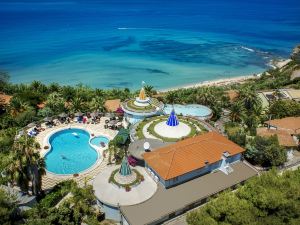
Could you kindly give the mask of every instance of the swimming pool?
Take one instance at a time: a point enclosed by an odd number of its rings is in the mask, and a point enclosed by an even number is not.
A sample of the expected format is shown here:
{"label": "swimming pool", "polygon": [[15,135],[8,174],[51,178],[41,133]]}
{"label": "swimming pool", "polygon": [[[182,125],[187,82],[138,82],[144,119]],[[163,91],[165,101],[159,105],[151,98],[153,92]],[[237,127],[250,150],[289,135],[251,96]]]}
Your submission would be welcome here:
{"label": "swimming pool", "polygon": [[107,146],[109,142],[109,139],[107,137],[103,136],[99,136],[92,138],[90,141],[90,143],[98,147],[100,147],[100,143],[104,142],[102,143],[106,144],[104,145]]}
{"label": "swimming pool", "polygon": [[53,134],[49,139],[50,148],[49,152],[45,155],[46,168],[48,171],[57,174],[62,174],[64,175],[80,173],[94,165],[99,157],[97,151],[89,144],[90,134],[86,131],[82,129],[73,128],[59,131]]}
{"label": "swimming pool", "polygon": [[212,114],[212,110],[209,108],[205,106],[197,104],[182,105],[176,104],[172,105],[170,104],[166,104],[164,110],[164,112],[169,115],[174,107],[174,109],[177,115],[183,114],[181,115],[186,116],[193,116],[205,119],[209,118]]}

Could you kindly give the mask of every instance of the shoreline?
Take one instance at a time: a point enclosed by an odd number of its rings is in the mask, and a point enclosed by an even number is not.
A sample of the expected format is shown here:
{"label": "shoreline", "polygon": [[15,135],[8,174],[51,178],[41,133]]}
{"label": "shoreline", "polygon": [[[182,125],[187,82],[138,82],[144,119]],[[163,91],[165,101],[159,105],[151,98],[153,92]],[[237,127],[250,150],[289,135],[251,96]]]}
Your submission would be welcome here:
{"label": "shoreline", "polygon": [[[164,93],[170,91],[175,91],[181,89],[185,89],[202,87],[206,86],[208,87],[215,86],[219,87],[220,86],[225,86],[235,84],[241,84],[246,81],[252,79],[258,79],[265,71],[257,74],[247,75],[238,76],[234,77],[217,79],[213,80],[209,80],[200,82],[183,85],[164,89],[158,90],[158,93]],[[290,59],[282,59],[282,60],[270,62],[270,67],[274,69],[280,69],[286,65],[292,60]]]}
{"label": "shoreline", "polygon": [[233,84],[238,83],[242,83],[250,79],[256,79],[260,77],[262,73],[258,73],[260,74],[256,74],[240,76],[235,77],[218,79],[205,81],[189,84],[180,86],[163,89],[158,91],[158,93],[162,93],[170,91],[173,91],[181,89],[185,89],[201,87],[208,86],[206,87],[215,86],[224,86]]}

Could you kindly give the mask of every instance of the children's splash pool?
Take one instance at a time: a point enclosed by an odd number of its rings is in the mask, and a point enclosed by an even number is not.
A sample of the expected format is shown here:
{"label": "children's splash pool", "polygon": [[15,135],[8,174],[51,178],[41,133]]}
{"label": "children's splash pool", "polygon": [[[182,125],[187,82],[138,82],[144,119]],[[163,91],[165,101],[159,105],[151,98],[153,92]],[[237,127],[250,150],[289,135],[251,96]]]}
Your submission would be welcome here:
{"label": "children's splash pool", "polygon": [[[92,138],[90,141],[90,143],[98,147],[106,147],[108,145],[109,141],[109,139],[107,137],[103,136],[99,136]],[[104,143],[104,146],[101,146],[102,143]]]}

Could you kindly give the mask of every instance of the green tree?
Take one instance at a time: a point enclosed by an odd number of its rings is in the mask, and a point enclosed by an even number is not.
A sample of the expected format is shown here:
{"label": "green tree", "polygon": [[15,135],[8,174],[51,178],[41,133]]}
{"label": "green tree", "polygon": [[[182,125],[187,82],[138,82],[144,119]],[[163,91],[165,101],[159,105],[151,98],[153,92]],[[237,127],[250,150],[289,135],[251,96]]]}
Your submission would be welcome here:
{"label": "green tree", "polygon": [[97,96],[93,98],[92,99],[88,104],[88,106],[89,110],[94,111],[102,111],[103,109],[104,103],[103,98],[102,98],[98,96]]}
{"label": "green tree", "polygon": [[5,225],[15,224],[13,223],[13,214],[16,208],[15,200],[13,196],[8,195],[4,190],[0,188],[0,224]]}
{"label": "green tree", "polygon": [[241,101],[237,101],[233,103],[230,108],[230,113],[229,115],[231,122],[241,122],[242,120],[245,116],[245,109],[243,103]]}
{"label": "green tree", "polygon": [[299,203],[300,192],[299,188],[300,182],[300,169],[293,171],[287,171],[280,175],[274,170],[264,173],[247,181],[245,185],[237,189],[237,191],[233,192],[228,191],[223,193],[200,208],[191,212],[187,216],[187,223],[191,225],[222,224],[244,225],[287,224],[298,224],[300,220],[300,201]]}
{"label": "green tree", "polygon": [[154,93],[155,95],[156,91],[155,91],[153,86],[149,85],[145,85],[144,88],[145,91],[147,96],[148,96],[152,97]]}
{"label": "green tree", "polygon": [[278,166],[283,164],[287,159],[286,150],[282,147],[279,144],[278,139],[276,135],[274,135],[270,137],[263,137],[257,136],[254,138],[248,141],[246,148],[245,157],[250,161],[255,164],[263,165],[264,166]]}
{"label": "green tree", "polygon": [[28,192],[31,182],[31,190],[34,195],[38,195],[41,194],[41,187],[42,177],[45,173],[45,165],[44,158],[41,158],[38,151],[40,147],[38,143],[35,142],[34,138],[29,137],[26,135],[19,137],[15,142],[10,155],[10,161],[7,167],[6,172],[8,175],[9,179],[13,184],[17,184],[23,191]]}
{"label": "green tree", "polygon": [[292,116],[300,116],[300,103],[297,102],[292,100],[277,100],[279,101],[275,101],[270,105],[268,114],[273,116],[271,117],[273,118],[282,118]]}
{"label": "green tree", "polygon": [[30,108],[30,106],[25,102],[18,97],[13,97],[10,101],[10,103],[8,107],[9,111],[12,116],[17,116],[18,114],[23,112]]}
{"label": "green tree", "polygon": [[65,107],[65,100],[60,93],[56,92],[52,92],[54,93],[49,94],[46,101],[46,107],[48,107],[51,111],[55,113],[59,113],[63,111],[64,111]]}

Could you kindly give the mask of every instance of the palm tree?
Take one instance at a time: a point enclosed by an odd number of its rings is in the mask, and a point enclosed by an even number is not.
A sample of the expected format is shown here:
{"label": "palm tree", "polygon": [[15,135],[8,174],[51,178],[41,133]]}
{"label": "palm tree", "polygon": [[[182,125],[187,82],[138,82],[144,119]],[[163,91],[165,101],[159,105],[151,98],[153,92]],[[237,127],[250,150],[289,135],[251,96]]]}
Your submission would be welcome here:
{"label": "palm tree", "polygon": [[30,89],[37,92],[42,93],[46,93],[47,91],[47,86],[42,83],[39,81],[34,80],[30,85]]}
{"label": "palm tree", "polygon": [[207,105],[212,105],[212,103],[216,101],[216,97],[211,88],[207,87],[205,87],[200,89],[199,90],[197,96],[197,103]]}
{"label": "palm tree", "polygon": [[59,84],[57,83],[51,83],[48,88],[50,93],[55,92],[59,92],[60,90],[61,89]]}
{"label": "palm tree", "polygon": [[155,91],[153,86],[149,85],[145,85],[144,88],[145,91],[147,96],[153,97],[151,96],[153,95]]}
{"label": "palm tree", "polygon": [[13,97],[10,101],[8,108],[10,112],[11,115],[13,116],[17,116],[18,114],[23,112],[29,109],[30,108],[28,104],[23,101],[18,97]]}
{"label": "palm tree", "polygon": [[244,102],[245,107],[247,110],[251,110],[256,106],[260,105],[261,103],[261,101],[259,97],[258,96],[257,92],[252,88],[246,88],[239,91],[239,99]]}
{"label": "palm tree", "polygon": [[54,93],[49,94],[46,101],[46,106],[48,107],[54,112],[58,113],[64,110],[65,103],[65,99],[62,96],[62,95],[57,92],[52,92]]}
{"label": "palm tree", "polygon": [[243,102],[239,101],[237,101],[233,103],[230,108],[230,112],[229,116],[231,121],[234,122],[240,122],[244,116],[245,114],[245,110]]}
{"label": "palm tree", "polygon": [[80,97],[76,97],[72,99],[71,102],[71,110],[74,112],[80,111],[84,110],[85,106],[85,103],[84,103],[82,98]]}
{"label": "palm tree", "polygon": [[92,99],[89,103],[89,110],[95,111],[99,111],[100,109],[100,112],[103,108],[103,106],[104,102],[102,98],[98,96],[97,96],[93,98]]}
{"label": "palm tree", "polygon": [[45,163],[44,158],[41,158],[38,151],[40,147],[38,143],[32,138],[25,135],[16,140],[13,146],[11,154],[10,153],[11,160],[10,164],[7,169],[7,173],[9,177],[11,182],[20,186],[21,190],[28,192],[30,184],[31,182],[31,190],[34,195],[38,195],[41,194],[41,183],[42,177],[45,173]]}
{"label": "palm tree", "polygon": [[177,98],[177,96],[176,92],[172,91],[169,91],[166,96],[166,99],[168,103],[173,104],[174,104]]}

